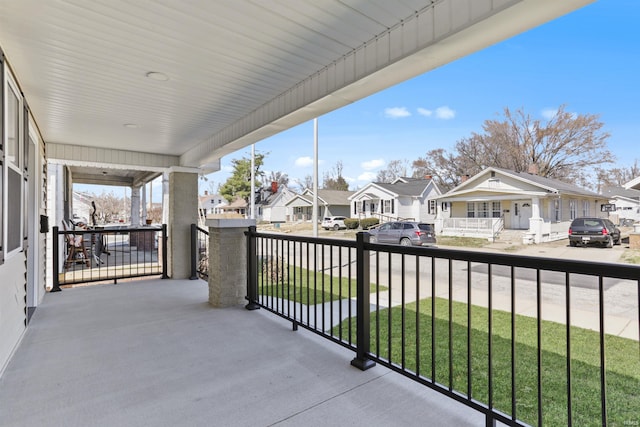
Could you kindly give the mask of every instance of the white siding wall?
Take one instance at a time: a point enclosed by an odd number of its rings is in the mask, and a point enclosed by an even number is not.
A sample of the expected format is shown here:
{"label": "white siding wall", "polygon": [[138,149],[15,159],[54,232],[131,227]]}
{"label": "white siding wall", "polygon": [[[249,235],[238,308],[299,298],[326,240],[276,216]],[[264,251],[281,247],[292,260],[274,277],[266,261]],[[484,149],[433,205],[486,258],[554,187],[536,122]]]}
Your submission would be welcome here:
{"label": "white siding wall", "polygon": [[14,255],[5,260],[4,264],[0,266],[0,276],[2,279],[0,282],[0,374],[3,372],[9,359],[20,340],[25,330],[25,312],[26,308],[25,303],[25,260],[24,253],[22,252]]}

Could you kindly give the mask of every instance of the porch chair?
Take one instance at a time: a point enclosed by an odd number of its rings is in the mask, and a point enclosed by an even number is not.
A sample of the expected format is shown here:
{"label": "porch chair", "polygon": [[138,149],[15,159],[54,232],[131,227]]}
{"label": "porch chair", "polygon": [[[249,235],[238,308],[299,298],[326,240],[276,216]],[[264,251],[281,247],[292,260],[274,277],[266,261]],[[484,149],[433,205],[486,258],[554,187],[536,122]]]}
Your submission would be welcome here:
{"label": "porch chair", "polygon": [[[88,267],[90,267],[90,260],[84,243],[83,234],[77,235],[69,233],[70,234],[65,234],[65,239],[67,246],[67,256],[64,265],[64,271],[71,265],[76,262],[82,261]],[[71,231],[75,228],[72,222],[63,220],[62,224],[64,231]],[[81,254],[83,258],[77,258]]]}

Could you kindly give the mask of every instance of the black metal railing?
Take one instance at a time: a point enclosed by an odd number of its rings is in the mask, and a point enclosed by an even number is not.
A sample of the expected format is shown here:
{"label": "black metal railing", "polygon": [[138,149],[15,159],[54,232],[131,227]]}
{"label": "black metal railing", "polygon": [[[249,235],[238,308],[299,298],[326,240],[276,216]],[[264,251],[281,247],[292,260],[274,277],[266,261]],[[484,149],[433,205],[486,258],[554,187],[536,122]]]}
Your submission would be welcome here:
{"label": "black metal railing", "polygon": [[208,280],[208,267],[209,263],[208,259],[209,237],[208,231],[199,227],[195,224],[191,224],[191,274],[190,279],[195,280],[199,278],[204,280]]}
{"label": "black metal railing", "polygon": [[96,228],[84,230],[60,230],[57,226],[53,228],[53,292],[59,291],[61,285],[66,285],[113,280],[115,284],[120,279],[159,275],[167,279],[167,226],[163,225],[158,227],[150,226],[135,228],[128,227],[108,228]]}
{"label": "black metal railing", "polygon": [[247,233],[248,263],[248,308],[263,308],[291,321],[295,330],[299,325],[357,352],[352,364],[364,370],[379,363],[484,413],[488,426],[500,422],[510,425],[614,425],[637,421],[640,398],[637,392],[640,381],[640,266],[597,263],[436,248],[394,246],[369,243],[367,233],[359,233],[354,241],[260,233],[252,226]]}

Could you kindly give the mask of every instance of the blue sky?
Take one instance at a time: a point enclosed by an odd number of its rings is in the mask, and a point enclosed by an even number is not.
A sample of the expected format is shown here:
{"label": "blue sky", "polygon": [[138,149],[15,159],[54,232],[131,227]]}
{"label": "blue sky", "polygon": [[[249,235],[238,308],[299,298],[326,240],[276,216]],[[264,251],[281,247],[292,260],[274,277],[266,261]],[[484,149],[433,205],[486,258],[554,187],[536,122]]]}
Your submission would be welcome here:
{"label": "blue sky", "polygon": [[[640,29],[640,0],[600,0],[595,3],[544,25],[371,96],[338,110],[319,117],[319,175],[333,168],[339,159],[343,164],[343,175],[354,190],[373,180],[377,172],[392,160],[413,160],[436,148],[451,149],[459,139],[481,131],[484,120],[502,117],[503,108],[517,109],[522,108],[534,118],[541,119],[564,103],[569,112],[599,115],[606,131],[610,133],[609,148],[616,156],[616,165],[628,166],[640,158],[637,137],[640,132]],[[313,173],[313,120],[255,144],[257,152],[268,153],[263,170],[286,172],[292,182]],[[222,159],[222,170],[207,176],[209,181],[201,183],[202,190],[216,187],[228,178],[232,159],[251,156],[249,147]]]}

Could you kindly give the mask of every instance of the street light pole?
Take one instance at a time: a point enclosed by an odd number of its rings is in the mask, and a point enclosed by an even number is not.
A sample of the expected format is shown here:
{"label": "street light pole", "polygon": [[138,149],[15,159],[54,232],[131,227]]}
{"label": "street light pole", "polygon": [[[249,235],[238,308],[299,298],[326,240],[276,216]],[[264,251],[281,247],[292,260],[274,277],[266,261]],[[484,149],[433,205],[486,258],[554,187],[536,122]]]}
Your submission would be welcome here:
{"label": "street light pole", "polygon": [[314,167],[313,190],[313,211],[312,215],[313,229],[313,236],[318,238],[318,120],[316,117],[314,120]]}

